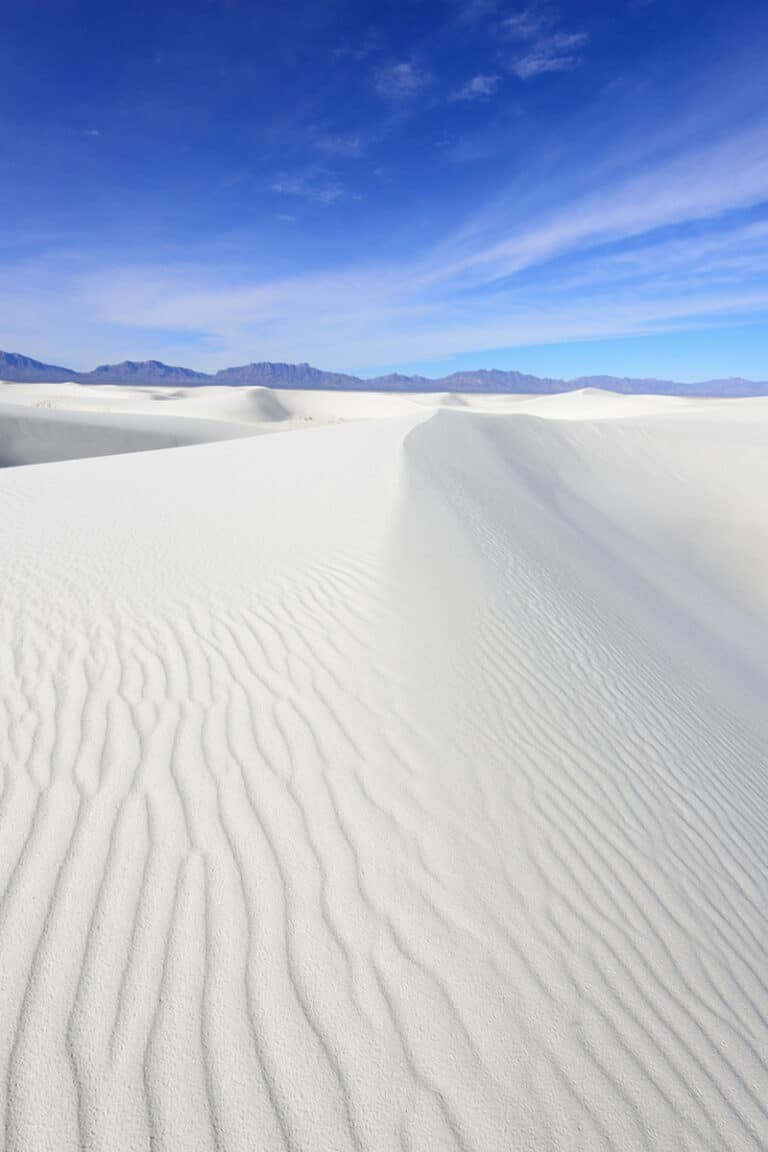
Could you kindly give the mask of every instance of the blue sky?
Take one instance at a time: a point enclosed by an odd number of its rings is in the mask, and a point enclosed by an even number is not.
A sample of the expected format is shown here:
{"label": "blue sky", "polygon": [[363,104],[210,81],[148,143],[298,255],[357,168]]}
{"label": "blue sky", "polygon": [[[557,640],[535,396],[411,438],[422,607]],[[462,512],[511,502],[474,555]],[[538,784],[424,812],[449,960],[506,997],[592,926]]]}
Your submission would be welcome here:
{"label": "blue sky", "polygon": [[763,0],[601,0],[521,5],[494,0],[393,3],[309,2],[28,0],[6,5],[0,28],[0,347],[84,369],[106,360],[154,357],[205,369],[263,359],[299,361],[368,374],[394,369],[438,374],[464,367],[496,366],[563,376],[604,372],[697,379],[727,374],[768,378],[768,7]]}

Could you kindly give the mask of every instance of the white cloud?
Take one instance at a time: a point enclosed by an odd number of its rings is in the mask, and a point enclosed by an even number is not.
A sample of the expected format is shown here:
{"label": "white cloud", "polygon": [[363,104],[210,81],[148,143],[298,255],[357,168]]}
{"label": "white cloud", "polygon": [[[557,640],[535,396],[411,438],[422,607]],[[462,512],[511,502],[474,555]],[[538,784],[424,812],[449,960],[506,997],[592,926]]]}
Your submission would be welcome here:
{"label": "white cloud", "polygon": [[489,283],[566,253],[615,240],[644,235],[675,224],[715,218],[728,211],[768,201],[768,158],[764,146],[766,126],[762,124],[753,129],[706,146],[684,150],[666,161],[649,165],[645,170],[598,185],[593,191],[563,204],[562,208],[516,229],[504,225],[509,206],[486,210],[443,247],[441,257],[433,259],[433,274],[442,280],[475,277],[478,283]]}
{"label": "white cloud", "polygon": [[523,40],[532,40],[552,24],[554,17],[551,9],[539,4],[515,12],[505,17],[501,22],[500,27],[503,34],[510,39]]}
{"label": "white cloud", "polygon": [[[208,264],[115,266],[106,253],[50,253],[33,261],[15,261],[0,269],[0,345],[77,367],[115,358],[115,348],[128,347],[133,358],[155,357],[205,368],[257,359],[309,360],[327,367],[352,369],[532,343],[614,336],[698,322],[725,322],[740,312],[768,309],[764,270],[768,256],[768,219],[744,220],[743,211],[768,202],[768,156],[764,150],[765,123],[755,123],[751,129],[704,145],[682,147],[680,124],[670,130],[665,161],[647,156],[640,170],[633,154],[612,158],[613,175],[593,169],[588,193],[571,194],[564,172],[559,207],[521,214],[516,200],[490,205],[432,250],[373,265],[362,255],[349,266],[331,268],[323,275],[256,280],[251,269],[226,263],[227,256]],[[330,173],[317,169],[275,180],[284,195],[337,198]],[[75,344],[88,331],[88,350]]]}
{"label": "white cloud", "polygon": [[363,155],[365,148],[361,135],[352,134],[315,132],[312,136],[312,145],[317,151],[333,156],[339,156],[349,158],[357,158]]}
{"label": "white cloud", "polygon": [[496,91],[500,82],[500,76],[493,74],[479,74],[473,77],[452,95],[451,99],[455,101],[470,101],[486,99],[492,96]]}
{"label": "white cloud", "polygon": [[521,45],[520,49],[510,56],[507,63],[510,71],[523,81],[547,73],[572,70],[581,62],[580,51],[588,41],[588,35],[581,31],[574,32],[558,29],[559,14],[557,8],[545,3],[540,3],[518,11],[506,17],[499,26],[502,38]]}
{"label": "white cloud", "polygon": [[402,102],[412,99],[429,86],[432,81],[431,73],[425,68],[412,59],[388,64],[378,69],[374,75],[374,88],[381,98],[389,101]]}
{"label": "white cloud", "polygon": [[278,175],[270,185],[272,191],[276,193],[329,205],[349,195],[346,186],[332,174],[311,170],[309,171]]}
{"label": "white cloud", "polygon": [[[366,267],[336,271],[327,275],[238,284],[203,267],[139,267],[64,276],[56,259],[57,274],[54,291],[44,292],[44,276],[34,286],[18,267],[0,276],[0,345],[78,367],[115,359],[115,348],[129,346],[133,358],[156,358],[212,369],[255,359],[309,361],[324,367],[349,370],[374,369],[378,364],[443,358],[454,354],[539,343],[605,337],[688,326],[704,318],[719,321],[749,309],[768,310],[768,289],[762,284],[711,287],[703,277],[683,290],[672,284],[659,291],[654,269],[625,295],[595,278],[585,292],[559,291],[554,281],[543,295],[522,287],[479,297],[452,297],[440,283],[424,290],[416,266]],[[86,353],[77,341],[87,316],[92,342]]]}
{"label": "white cloud", "polygon": [[588,38],[586,33],[556,33],[542,37],[536,41],[529,50],[511,58],[508,64],[509,68],[519,79],[524,80],[547,73],[572,70],[581,63],[580,49],[586,44]]}

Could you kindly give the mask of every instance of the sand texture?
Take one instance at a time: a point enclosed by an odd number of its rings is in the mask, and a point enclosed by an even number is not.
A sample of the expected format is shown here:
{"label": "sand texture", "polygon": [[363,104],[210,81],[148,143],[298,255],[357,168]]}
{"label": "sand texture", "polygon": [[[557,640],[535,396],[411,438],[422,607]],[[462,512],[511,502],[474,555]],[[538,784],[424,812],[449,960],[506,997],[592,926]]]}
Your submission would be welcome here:
{"label": "sand texture", "polygon": [[687,401],[583,393],[553,398],[348,396],[241,389],[147,390],[50,385],[0,385],[0,464],[0,503],[0,1149],[26,1152],[760,1152],[768,1138],[768,401]]}

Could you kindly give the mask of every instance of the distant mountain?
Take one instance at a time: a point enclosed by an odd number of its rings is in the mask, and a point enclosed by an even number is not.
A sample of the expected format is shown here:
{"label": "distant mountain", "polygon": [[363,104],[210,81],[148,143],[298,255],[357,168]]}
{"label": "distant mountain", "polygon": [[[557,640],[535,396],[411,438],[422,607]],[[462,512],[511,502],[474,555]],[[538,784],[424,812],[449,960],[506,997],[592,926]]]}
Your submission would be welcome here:
{"label": "distant mountain", "polygon": [[569,390],[575,386],[564,380],[538,377],[513,371],[505,371],[492,369],[469,372],[456,372],[438,381],[426,381],[430,384],[440,383],[440,391],[482,393],[557,393]]}
{"label": "distant mountain", "polygon": [[77,374],[76,379],[80,382],[149,385],[153,384],[184,385],[192,385],[211,381],[207,374],[181,367],[170,366],[154,360],[140,362],[128,361],[113,365],[102,365],[90,372]]}
{"label": "distant mountain", "polygon": [[75,371],[60,366],[48,365],[26,356],[14,353],[8,353],[0,351],[0,380],[20,382],[58,382],[72,380],[76,375]]}
{"label": "distant mountain", "polygon": [[311,389],[358,389],[365,386],[365,382],[353,376],[319,370],[305,363],[293,364],[266,362],[260,362],[221,370],[208,379],[208,383],[236,386],[258,386],[278,388]]}
{"label": "distant mountain", "polygon": [[743,397],[764,395],[768,394],[768,382],[756,382],[738,377],[711,380],[692,384],[683,384],[652,378],[648,379],[622,378],[606,376],[578,377],[568,382],[569,389],[593,388],[628,394],[685,395],[723,397]]}
{"label": "distant mountain", "polygon": [[596,388],[627,394],[648,394],[730,397],[768,395],[768,383],[735,378],[684,384],[666,380],[602,376],[588,376],[572,379],[542,378],[514,371],[486,370],[459,372],[437,379],[395,373],[369,379],[317,369],[305,363],[296,364],[259,362],[228,368],[209,374],[152,360],[140,362],[128,361],[113,365],[102,365],[90,372],[81,373],[60,366],[48,365],[20,354],[0,352],[0,380],[11,382],[55,382],[70,381],[86,384],[130,384],[138,386],[186,386],[217,385],[298,389],[396,392],[402,391],[478,393],[553,394],[584,388]]}

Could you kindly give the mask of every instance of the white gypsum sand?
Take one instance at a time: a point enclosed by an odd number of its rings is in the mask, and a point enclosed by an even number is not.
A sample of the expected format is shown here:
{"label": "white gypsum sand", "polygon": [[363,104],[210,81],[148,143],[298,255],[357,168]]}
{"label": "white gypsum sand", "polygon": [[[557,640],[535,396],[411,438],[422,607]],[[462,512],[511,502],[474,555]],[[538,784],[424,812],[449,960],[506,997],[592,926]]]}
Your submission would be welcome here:
{"label": "white gypsum sand", "polygon": [[0,439],[10,464],[102,451],[127,453],[0,469],[0,1112],[6,1152],[268,1152],[758,1150],[768,1146],[768,401],[698,401],[583,394],[555,397],[453,397],[0,385]]}

